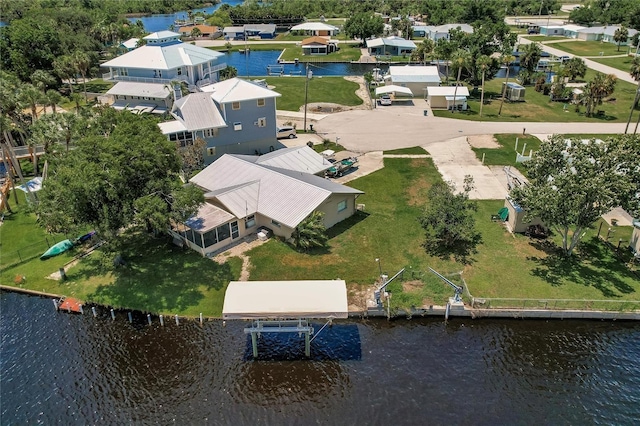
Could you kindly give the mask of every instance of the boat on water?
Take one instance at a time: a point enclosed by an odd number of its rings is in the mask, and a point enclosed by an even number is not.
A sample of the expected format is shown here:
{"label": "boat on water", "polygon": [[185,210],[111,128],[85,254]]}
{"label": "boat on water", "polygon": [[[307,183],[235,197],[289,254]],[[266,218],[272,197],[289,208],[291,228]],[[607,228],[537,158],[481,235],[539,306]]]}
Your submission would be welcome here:
{"label": "boat on water", "polygon": [[58,242],[48,249],[40,258],[41,260],[45,260],[58,255],[72,248],[75,245],[68,239]]}

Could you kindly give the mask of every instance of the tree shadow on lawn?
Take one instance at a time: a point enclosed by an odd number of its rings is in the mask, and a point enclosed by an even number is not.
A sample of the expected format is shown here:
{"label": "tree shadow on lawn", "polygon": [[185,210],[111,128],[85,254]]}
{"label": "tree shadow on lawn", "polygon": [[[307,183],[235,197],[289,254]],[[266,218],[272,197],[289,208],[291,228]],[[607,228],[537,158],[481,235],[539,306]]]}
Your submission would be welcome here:
{"label": "tree shadow on lawn", "polygon": [[[174,246],[167,238],[149,239],[137,234],[141,241],[127,241],[120,252],[126,264],[116,267],[110,267],[114,279],[111,283],[98,286],[95,292],[89,295],[90,300],[100,303],[118,307],[125,307],[153,312],[180,312],[198,304],[205,298],[204,291],[212,290],[219,291],[230,281],[235,279],[228,263],[221,265],[211,260],[203,258],[193,251]],[[88,278],[95,275],[95,271],[104,271],[106,266],[113,258],[113,254],[108,252],[100,256],[90,256],[81,272]]]}
{"label": "tree shadow on lawn", "polygon": [[578,247],[579,252],[568,258],[564,256],[561,248],[550,241],[531,240],[530,245],[537,249],[546,253],[547,257],[537,257],[533,256],[526,258],[539,264],[532,271],[533,275],[542,279],[555,287],[559,287],[570,282],[585,286],[591,286],[597,289],[607,298],[619,298],[623,294],[630,294],[637,291],[621,278],[628,278],[637,279],[637,277],[618,260],[608,247],[598,241],[596,236],[589,240],[581,242]]}
{"label": "tree shadow on lawn", "polygon": [[331,239],[345,232],[354,226],[368,218],[371,214],[360,210],[357,210],[352,216],[336,224],[327,230],[326,234],[330,240]]}

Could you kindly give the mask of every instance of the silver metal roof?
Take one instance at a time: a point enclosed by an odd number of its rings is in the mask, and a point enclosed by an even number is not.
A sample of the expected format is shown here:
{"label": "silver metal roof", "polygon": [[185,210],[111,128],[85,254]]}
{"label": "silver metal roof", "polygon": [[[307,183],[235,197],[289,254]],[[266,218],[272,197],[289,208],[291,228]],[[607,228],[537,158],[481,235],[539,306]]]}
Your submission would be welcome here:
{"label": "silver metal roof", "polygon": [[309,147],[305,145],[303,146],[280,149],[257,157],[255,162],[262,165],[298,171],[313,174],[320,173],[330,168],[334,165]]}
{"label": "silver metal roof", "polygon": [[228,127],[213,100],[210,93],[199,92],[190,94],[182,98],[175,102],[172,111],[172,115],[182,122],[188,131],[216,128]]}
{"label": "silver metal roof", "polygon": [[236,77],[200,88],[206,92],[210,92],[213,99],[220,104],[265,98],[274,98],[282,95],[276,92],[261,86],[255,83],[246,81]]}
{"label": "silver metal roof", "polygon": [[[215,198],[240,218],[245,217],[251,203],[257,202],[255,211],[280,223],[293,229],[333,193],[343,193],[362,194],[363,192],[314,175],[261,165],[230,155],[225,154],[191,179],[191,182],[210,192],[219,191]],[[251,183],[251,185],[241,185]]]}
{"label": "silver metal roof", "polygon": [[108,67],[114,67],[144,69],[167,70],[174,69],[183,66],[187,66],[204,64],[210,61],[215,61],[225,54],[202,47],[181,42],[173,44],[164,46],[160,45],[144,45],[102,64],[101,66]]}
{"label": "silver metal roof", "polygon": [[164,84],[121,81],[116,84],[105,93],[108,95],[123,95],[145,97],[149,97],[165,99],[170,96],[170,89]]}

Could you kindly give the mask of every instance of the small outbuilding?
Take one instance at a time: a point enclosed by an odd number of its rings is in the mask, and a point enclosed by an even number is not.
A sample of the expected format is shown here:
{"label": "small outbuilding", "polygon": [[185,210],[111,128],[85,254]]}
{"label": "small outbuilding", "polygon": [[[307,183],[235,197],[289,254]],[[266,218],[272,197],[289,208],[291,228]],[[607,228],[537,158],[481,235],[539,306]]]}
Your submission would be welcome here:
{"label": "small outbuilding", "polygon": [[525,87],[513,82],[506,83],[503,82],[503,92],[504,90],[504,85],[506,84],[505,98],[510,101],[524,101],[525,93]]}
{"label": "small outbuilding", "polygon": [[384,77],[385,85],[392,85],[406,87],[410,89],[414,96],[424,96],[425,90],[430,87],[439,86],[441,81],[439,72],[437,66],[390,66],[388,74]]}
{"label": "small outbuilding", "polygon": [[631,248],[632,252],[636,254],[636,255],[640,254],[640,219],[637,219],[633,221],[633,232],[630,240],[629,247]]}
{"label": "small outbuilding", "polygon": [[467,110],[468,106],[467,103],[467,98],[469,94],[468,88],[464,86],[454,87],[456,86],[441,86],[437,87],[427,87],[427,99],[432,109],[463,110]]}
{"label": "small outbuilding", "polygon": [[534,218],[527,222],[525,218],[526,211],[516,203],[510,197],[506,197],[504,206],[508,209],[508,216],[505,222],[511,233],[525,233],[529,227],[538,225],[544,227],[544,223],[538,218]]}

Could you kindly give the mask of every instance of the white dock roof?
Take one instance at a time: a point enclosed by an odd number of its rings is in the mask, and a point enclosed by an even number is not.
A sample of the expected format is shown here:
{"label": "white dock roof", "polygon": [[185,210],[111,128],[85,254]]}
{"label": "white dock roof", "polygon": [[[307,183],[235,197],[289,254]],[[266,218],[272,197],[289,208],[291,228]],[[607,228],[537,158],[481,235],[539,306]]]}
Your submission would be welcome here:
{"label": "white dock roof", "polygon": [[223,309],[223,319],[274,319],[297,318],[348,318],[348,308],[346,284],[344,280],[306,280],[304,281],[234,281],[230,282],[225,294]]}

